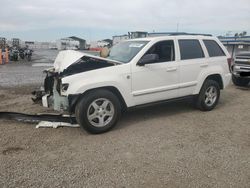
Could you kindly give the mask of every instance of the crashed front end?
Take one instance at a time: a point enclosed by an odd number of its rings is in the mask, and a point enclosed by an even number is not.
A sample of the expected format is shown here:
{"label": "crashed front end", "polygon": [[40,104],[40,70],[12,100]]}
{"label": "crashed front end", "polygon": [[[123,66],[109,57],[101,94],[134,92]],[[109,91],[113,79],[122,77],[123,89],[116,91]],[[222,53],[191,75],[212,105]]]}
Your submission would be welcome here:
{"label": "crashed front end", "polygon": [[63,51],[59,53],[54,63],[53,68],[48,69],[44,71],[46,75],[43,88],[41,90],[33,92],[35,96],[32,101],[36,102],[42,100],[42,105],[45,107],[52,108],[57,111],[73,113],[75,104],[77,100],[78,94],[65,95],[70,83],[62,83],[62,79],[70,76],[88,71],[99,69],[112,66],[119,64],[119,62],[100,57],[87,54],[80,52],[66,50],[68,51]]}
{"label": "crashed front end", "polygon": [[69,109],[69,104],[68,97],[64,96],[61,95],[62,91],[67,88],[67,84],[62,86],[60,74],[57,71],[56,73],[54,67],[53,69],[49,69],[44,71],[46,73],[46,77],[44,81],[44,94],[42,97],[42,105],[45,107],[53,107],[54,110],[59,111],[68,111]]}

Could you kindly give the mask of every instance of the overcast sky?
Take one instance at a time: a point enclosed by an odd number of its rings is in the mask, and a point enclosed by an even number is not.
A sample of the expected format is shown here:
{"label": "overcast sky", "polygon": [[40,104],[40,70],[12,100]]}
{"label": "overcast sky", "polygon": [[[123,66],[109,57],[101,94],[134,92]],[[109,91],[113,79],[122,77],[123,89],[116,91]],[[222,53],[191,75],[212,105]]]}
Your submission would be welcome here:
{"label": "overcast sky", "polygon": [[227,31],[238,32],[245,30],[250,34],[250,0],[121,0],[27,0],[14,0],[8,1],[4,0],[0,0],[0,37],[5,37],[9,39],[15,37],[25,40],[52,41],[62,37],[74,35],[90,40],[96,40],[106,38],[110,38],[114,35],[127,33],[127,31],[132,31],[139,30],[153,32],[176,31],[179,23],[179,31],[188,32],[198,32],[209,33],[217,35],[225,34]]}

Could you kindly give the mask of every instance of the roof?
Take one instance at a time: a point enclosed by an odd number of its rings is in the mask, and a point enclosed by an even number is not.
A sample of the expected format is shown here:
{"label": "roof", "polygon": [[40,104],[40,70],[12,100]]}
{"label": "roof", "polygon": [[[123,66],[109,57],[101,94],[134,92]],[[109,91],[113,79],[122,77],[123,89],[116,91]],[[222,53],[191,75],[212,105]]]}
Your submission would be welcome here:
{"label": "roof", "polygon": [[129,36],[126,34],[122,34],[124,35],[115,35],[112,37],[118,37]]}
{"label": "roof", "polygon": [[86,40],[75,36],[70,36],[72,37],[67,37],[77,41],[86,42]]}
{"label": "roof", "polygon": [[112,43],[112,40],[110,39],[104,39],[100,41],[104,41],[107,42]]}

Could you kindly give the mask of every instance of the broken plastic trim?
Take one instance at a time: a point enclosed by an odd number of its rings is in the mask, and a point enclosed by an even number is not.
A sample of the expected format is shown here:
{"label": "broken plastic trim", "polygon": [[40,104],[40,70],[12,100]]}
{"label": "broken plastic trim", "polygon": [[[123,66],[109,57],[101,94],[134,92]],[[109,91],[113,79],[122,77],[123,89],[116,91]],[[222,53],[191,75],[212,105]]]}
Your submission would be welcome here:
{"label": "broken plastic trim", "polygon": [[67,123],[76,124],[76,118],[68,115],[56,114],[33,114],[35,115],[21,113],[13,112],[0,112],[0,119],[13,120],[24,122],[33,123],[37,123],[41,121],[58,122],[63,122]]}

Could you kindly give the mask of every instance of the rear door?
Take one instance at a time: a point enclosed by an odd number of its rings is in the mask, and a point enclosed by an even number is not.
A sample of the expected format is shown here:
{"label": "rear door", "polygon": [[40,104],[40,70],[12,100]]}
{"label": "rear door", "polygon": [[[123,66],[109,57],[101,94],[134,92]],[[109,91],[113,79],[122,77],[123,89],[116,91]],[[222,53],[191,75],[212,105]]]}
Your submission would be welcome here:
{"label": "rear door", "polygon": [[193,39],[188,39],[182,38],[184,39],[178,39],[179,52],[180,64],[179,62],[180,68],[180,83],[179,88],[180,86],[179,92],[180,96],[183,96],[192,95],[198,82],[198,79],[200,72],[208,67],[208,64],[205,60],[205,55],[203,51],[201,42],[200,40],[195,38]]}

